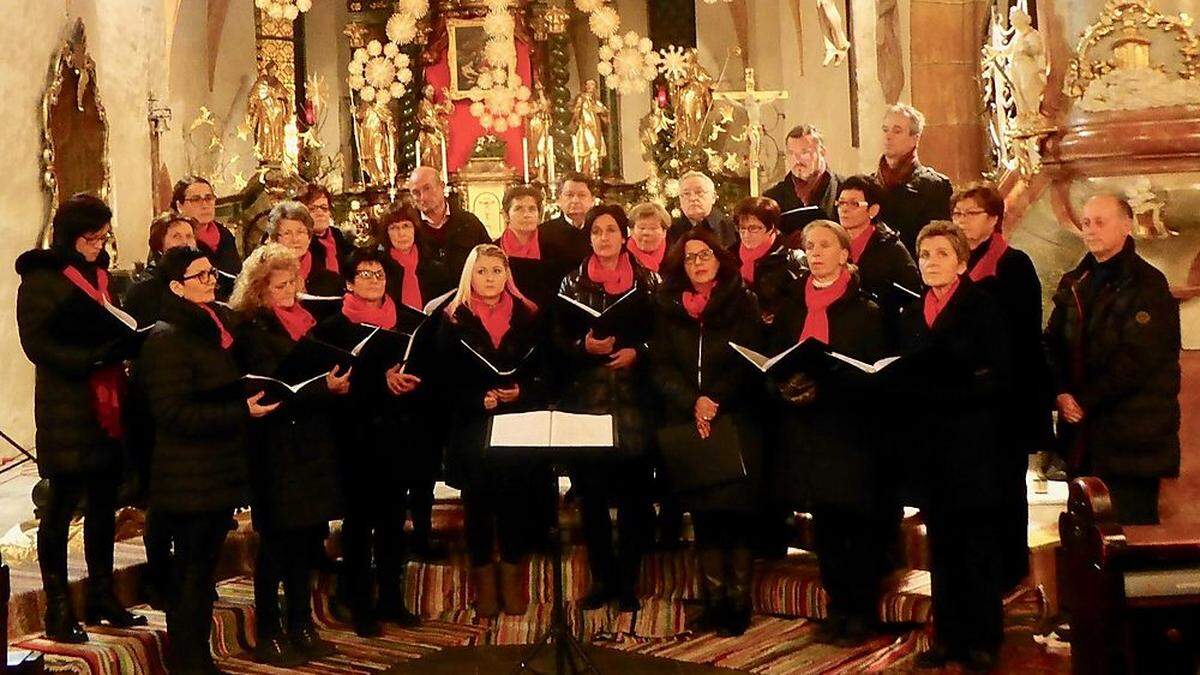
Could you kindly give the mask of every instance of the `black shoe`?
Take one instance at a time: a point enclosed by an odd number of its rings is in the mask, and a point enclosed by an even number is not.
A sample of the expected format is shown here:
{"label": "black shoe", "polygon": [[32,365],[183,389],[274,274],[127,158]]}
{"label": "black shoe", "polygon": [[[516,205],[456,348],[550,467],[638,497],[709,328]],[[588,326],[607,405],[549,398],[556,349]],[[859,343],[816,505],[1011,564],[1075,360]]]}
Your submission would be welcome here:
{"label": "black shoe", "polygon": [[64,592],[61,597],[47,593],[47,606],[44,617],[45,634],[47,639],[60,643],[79,644],[88,642],[88,635],[74,618],[69,599]]}
{"label": "black shoe", "polygon": [[917,669],[936,669],[943,668],[950,661],[950,654],[948,648],[943,645],[935,643],[931,648],[918,654],[915,659],[914,664]]}
{"label": "black shoe", "polygon": [[839,647],[846,648],[857,647],[870,640],[876,635],[872,625],[868,620],[856,616],[852,616],[847,619],[842,634],[832,643]]}
{"label": "black shoe", "polygon": [[821,644],[832,644],[841,639],[845,630],[846,621],[844,616],[838,615],[830,615],[829,617],[819,622],[813,637],[814,641]]}
{"label": "black shoe", "polygon": [[397,625],[403,628],[411,628],[419,626],[421,622],[420,617],[408,610],[402,598],[398,597],[381,600],[379,614],[380,619]]}
{"label": "black shoe", "polygon": [[382,629],[378,620],[375,616],[360,613],[354,616],[352,621],[355,633],[360,637],[369,638],[382,636]]}
{"label": "black shoe", "polygon": [[273,635],[259,637],[253,651],[253,660],[257,663],[287,668],[297,666],[307,662],[307,658],[292,647],[292,645],[279,633]]}
{"label": "black shoe", "polygon": [[616,599],[616,594],[612,592],[607,584],[594,581],[591,589],[587,596],[580,602],[580,607],[585,610],[594,610],[599,609],[607,605]]}
{"label": "black shoe", "polygon": [[[321,659],[333,654],[337,651],[332,644],[320,637],[315,627],[310,621],[291,628],[288,636],[292,645],[301,654],[308,659]],[[378,623],[375,627],[378,631]]]}
{"label": "black shoe", "polygon": [[984,673],[993,671],[997,665],[998,657],[997,653],[991,650],[977,649],[968,650],[962,661],[963,668],[967,672],[971,672]]}
{"label": "black shoe", "polygon": [[144,616],[131,613],[120,605],[116,598],[110,595],[101,600],[89,599],[85,615],[85,623],[89,625],[99,625],[104,623],[117,628],[128,628],[136,626],[148,626],[148,619]]}

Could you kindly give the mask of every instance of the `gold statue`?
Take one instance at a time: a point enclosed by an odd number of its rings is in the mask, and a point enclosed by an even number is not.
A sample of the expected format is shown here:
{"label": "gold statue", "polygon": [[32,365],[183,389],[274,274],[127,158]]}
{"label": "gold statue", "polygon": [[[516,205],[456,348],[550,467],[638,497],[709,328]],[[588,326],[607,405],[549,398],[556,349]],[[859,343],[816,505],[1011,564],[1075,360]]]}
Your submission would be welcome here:
{"label": "gold statue", "polygon": [[690,49],[686,75],[670,83],[675,123],[675,143],[696,145],[700,143],[706,117],[712,105],[713,79],[699,63],[695,49]]}
{"label": "gold statue", "polygon": [[552,123],[549,103],[545,95],[543,87],[540,82],[534,84],[531,109],[527,119],[527,128],[530,150],[530,178],[545,185],[550,183],[550,165],[553,161],[552,152]]}
{"label": "gold statue", "polygon": [[377,101],[370,102],[360,101],[354,116],[357,122],[357,134],[360,168],[366,175],[364,182],[370,185],[390,187],[394,184],[397,171],[395,149],[395,125],[393,115],[386,104],[381,104]]}
{"label": "gold statue", "polygon": [[423,97],[418,104],[416,115],[418,130],[418,146],[420,150],[420,165],[433,167],[440,172],[443,168],[442,160],[449,133],[449,116],[453,111],[453,104],[450,100],[447,89],[443,88],[441,104],[435,101],[435,88],[428,83],[424,88]]}
{"label": "gold statue", "polygon": [[575,100],[572,107],[573,113],[572,121],[574,126],[572,141],[575,170],[589,176],[598,176],[602,160],[608,155],[604,136],[604,127],[608,119],[608,109],[599,101],[597,81],[590,79],[584,82],[582,90]]}
{"label": "gold statue", "polygon": [[267,61],[251,87],[247,110],[247,118],[253,133],[255,153],[261,164],[280,165],[283,161],[286,150],[286,127],[293,114],[293,107],[291,94],[276,75],[276,63]]}

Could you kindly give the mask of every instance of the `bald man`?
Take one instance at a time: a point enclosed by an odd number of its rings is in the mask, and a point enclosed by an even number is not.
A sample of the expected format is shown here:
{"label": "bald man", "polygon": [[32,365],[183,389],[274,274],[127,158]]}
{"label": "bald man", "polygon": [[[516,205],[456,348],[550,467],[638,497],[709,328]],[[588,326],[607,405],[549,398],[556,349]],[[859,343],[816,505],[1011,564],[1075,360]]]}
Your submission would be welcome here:
{"label": "bald man", "polygon": [[473,214],[450,206],[445,194],[445,185],[438,171],[431,167],[424,166],[414,169],[407,184],[413,199],[422,216],[422,222],[418,228],[418,237],[434,257],[445,265],[456,282],[468,254],[475,245],[491,242],[483,223]]}
{"label": "bald man", "polygon": [[1131,231],[1134,215],[1127,201],[1112,194],[1100,194],[1088,200],[1083,209],[1082,238],[1088,252],[1077,267],[1064,275],[1053,298],[1054,307],[1043,337],[1055,384],[1059,435],[1072,475],[1096,475],[1108,485],[1118,521],[1124,524],[1157,524],[1160,478],[1178,476],[1180,461],[1179,427],[1180,351],[1181,345],[1179,307],[1163,274],[1137,254]]}

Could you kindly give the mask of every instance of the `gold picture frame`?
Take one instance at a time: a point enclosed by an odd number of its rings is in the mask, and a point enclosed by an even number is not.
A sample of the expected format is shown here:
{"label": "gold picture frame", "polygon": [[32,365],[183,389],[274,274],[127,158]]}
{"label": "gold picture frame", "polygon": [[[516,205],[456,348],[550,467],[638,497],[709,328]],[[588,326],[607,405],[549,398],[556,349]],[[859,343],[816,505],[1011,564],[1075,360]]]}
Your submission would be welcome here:
{"label": "gold picture frame", "polygon": [[[449,97],[453,99],[461,99],[468,98],[477,100],[482,97],[483,91],[474,86],[483,60],[484,49],[488,38],[483,26],[483,19],[448,19],[447,26],[449,40],[448,55],[448,62],[450,77]],[[509,65],[508,77],[510,81],[517,76],[515,59]]]}

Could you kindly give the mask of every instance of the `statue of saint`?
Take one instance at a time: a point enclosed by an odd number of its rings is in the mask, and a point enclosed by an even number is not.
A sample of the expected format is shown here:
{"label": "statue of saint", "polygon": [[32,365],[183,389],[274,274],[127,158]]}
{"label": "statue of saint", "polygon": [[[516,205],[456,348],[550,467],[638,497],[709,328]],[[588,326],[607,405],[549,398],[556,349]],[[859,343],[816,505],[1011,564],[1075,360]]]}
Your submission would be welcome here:
{"label": "statue of saint", "polygon": [[671,96],[673,103],[673,112],[675,120],[675,143],[695,145],[700,143],[706,117],[712,105],[713,80],[707,71],[699,64],[697,55],[694,49],[689,51],[687,75],[671,84]]}
{"label": "statue of saint", "polygon": [[370,185],[389,187],[393,185],[397,171],[395,149],[395,127],[393,115],[386,104],[380,104],[376,101],[369,102],[360,101],[356,112],[357,130],[360,168],[366,176],[365,182]]}
{"label": "statue of saint", "polygon": [[572,121],[574,128],[572,141],[575,170],[589,176],[598,176],[602,160],[608,155],[604,136],[604,127],[608,119],[608,109],[599,101],[597,81],[590,79],[584,82],[582,90],[575,100],[572,107],[573,114]]}
{"label": "statue of saint", "polygon": [[276,75],[276,63],[267,60],[251,88],[247,109],[247,117],[253,134],[255,153],[261,164],[278,165],[282,163],[286,152],[285,136],[287,125],[293,114],[293,105],[290,93]]}
{"label": "statue of saint", "polygon": [[1035,120],[1040,114],[1040,108],[1048,76],[1048,66],[1044,41],[1040,33],[1033,28],[1030,16],[1018,7],[1013,7],[1010,13],[1010,23],[1013,29],[1013,35],[1007,46],[1012,66],[1013,93],[1019,122]]}
{"label": "statue of saint", "polygon": [[551,143],[552,125],[550,107],[542,85],[539,81],[534,86],[530,112],[527,118],[527,129],[530,152],[530,179],[545,184],[549,183],[549,167],[553,160]]}
{"label": "statue of saint", "polygon": [[428,83],[423,89],[423,97],[418,104],[416,114],[418,130],[418,142],[420,149],[420,165],[429,166],[441,171],[444,145],[448,142],[449,128],[449,116],[453,111],[453,104],[449,98],[447,89],[443,89],[441,103],[435,102],[435,88]]}

